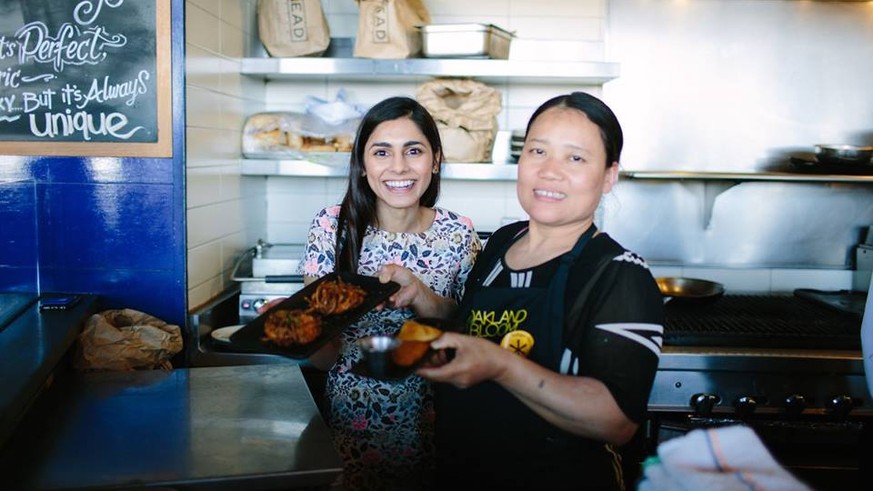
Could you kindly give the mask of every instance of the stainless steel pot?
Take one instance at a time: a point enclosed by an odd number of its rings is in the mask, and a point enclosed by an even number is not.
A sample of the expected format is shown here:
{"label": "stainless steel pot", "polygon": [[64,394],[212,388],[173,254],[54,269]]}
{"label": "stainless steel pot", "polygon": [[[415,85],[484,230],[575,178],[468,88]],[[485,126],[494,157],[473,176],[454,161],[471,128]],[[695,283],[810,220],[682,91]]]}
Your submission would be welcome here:
{"label": "stainless steel pot", "polygon": [[869,165],[873,156],[873,146],[861,146],[845,144],[817,144],[815,147],[815,154],[818,161],[825,164],[856,164]]}
{"label": "stainless steel pot", "polygon": [[680,277],[657,277],[656,281],[660,290],[666,301],[668,300],[692,303],[703,303],[713,301],[724,295],[725,289],[723,285],[719,283],[701,279]]}

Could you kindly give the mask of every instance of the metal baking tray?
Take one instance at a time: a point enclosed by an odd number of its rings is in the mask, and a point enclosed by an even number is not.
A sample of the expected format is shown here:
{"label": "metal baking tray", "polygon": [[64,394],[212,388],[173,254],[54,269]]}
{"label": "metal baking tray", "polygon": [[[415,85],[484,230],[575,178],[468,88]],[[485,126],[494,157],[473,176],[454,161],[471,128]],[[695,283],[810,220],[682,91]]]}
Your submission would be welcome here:
{"label": "metal baking tray", "polygon": [[424,57],[435,58],[479,58],[508,59],[511,40],[514,34],[491,24],[467,24],[435,24],[418,26],[422,34],[422,52]]}

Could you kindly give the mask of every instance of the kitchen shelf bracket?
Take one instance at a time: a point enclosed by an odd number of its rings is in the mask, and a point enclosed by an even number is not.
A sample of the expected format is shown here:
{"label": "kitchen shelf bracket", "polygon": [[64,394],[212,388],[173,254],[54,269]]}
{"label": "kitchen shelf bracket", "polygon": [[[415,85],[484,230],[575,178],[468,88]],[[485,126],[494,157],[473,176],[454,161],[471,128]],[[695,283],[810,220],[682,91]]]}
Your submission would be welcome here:
{"label": "kitchen shelf bracket", "polygon": [[721,194],[740,183],[740,181],[708,181],[703,183],[703,227],[706,231],[710,229],[713,210],[716,200]]}

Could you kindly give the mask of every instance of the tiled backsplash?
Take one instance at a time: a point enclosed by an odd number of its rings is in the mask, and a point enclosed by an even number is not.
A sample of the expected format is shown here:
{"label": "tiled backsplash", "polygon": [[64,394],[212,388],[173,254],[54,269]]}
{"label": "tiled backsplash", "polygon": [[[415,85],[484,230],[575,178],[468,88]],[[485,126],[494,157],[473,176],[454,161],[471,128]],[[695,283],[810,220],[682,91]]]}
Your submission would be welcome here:
{"label": "tiled backsplash", "polygon": [[[267,204],[268,241],[276,243],[291,243],[305,241],[310,222],[320,208],[340,203],[347,184],[345,178],[301,177],[273,177],[268,180],[267,190],[269,197]],[[471,218],[477,230],[492,231],[509,220],[525,219],[526,215],[516,200],[515,182],[505,181],[478,181],[442,180],[439,206]]]}

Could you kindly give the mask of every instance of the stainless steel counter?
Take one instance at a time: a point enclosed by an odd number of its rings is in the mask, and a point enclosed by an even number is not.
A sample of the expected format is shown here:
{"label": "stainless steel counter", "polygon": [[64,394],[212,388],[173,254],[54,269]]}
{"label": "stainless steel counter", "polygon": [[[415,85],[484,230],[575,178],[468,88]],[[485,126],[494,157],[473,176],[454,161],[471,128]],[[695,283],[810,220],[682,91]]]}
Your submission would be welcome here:
{"label": "stainless steel counter", "polygon": [[21,425],[2,456],[2,462],[9,465],[0,479],[13,479],[12,488],[0,484],[3,489],[104,489],[162,487],[176,489],[281,489],[327,487],[341,472],[341,461],[331,443],[329,431],[319,413],[298,366],[290,365],[258,365],[75,375],[55,383]]}
{"label": "stainless steel counter", "polygon": [[33,300],[22,307],[18,305],[15,309],[15,314],[0,331],[0,378],[3,382],[0,386],[0,447],[6,441],[44,387],[51,382],[52,373],[74,344],[77,336],[88,317],[97,310],[97,297],[93,295],[82,295],[80,301],[70,310],[40,312],[35,294]]}

